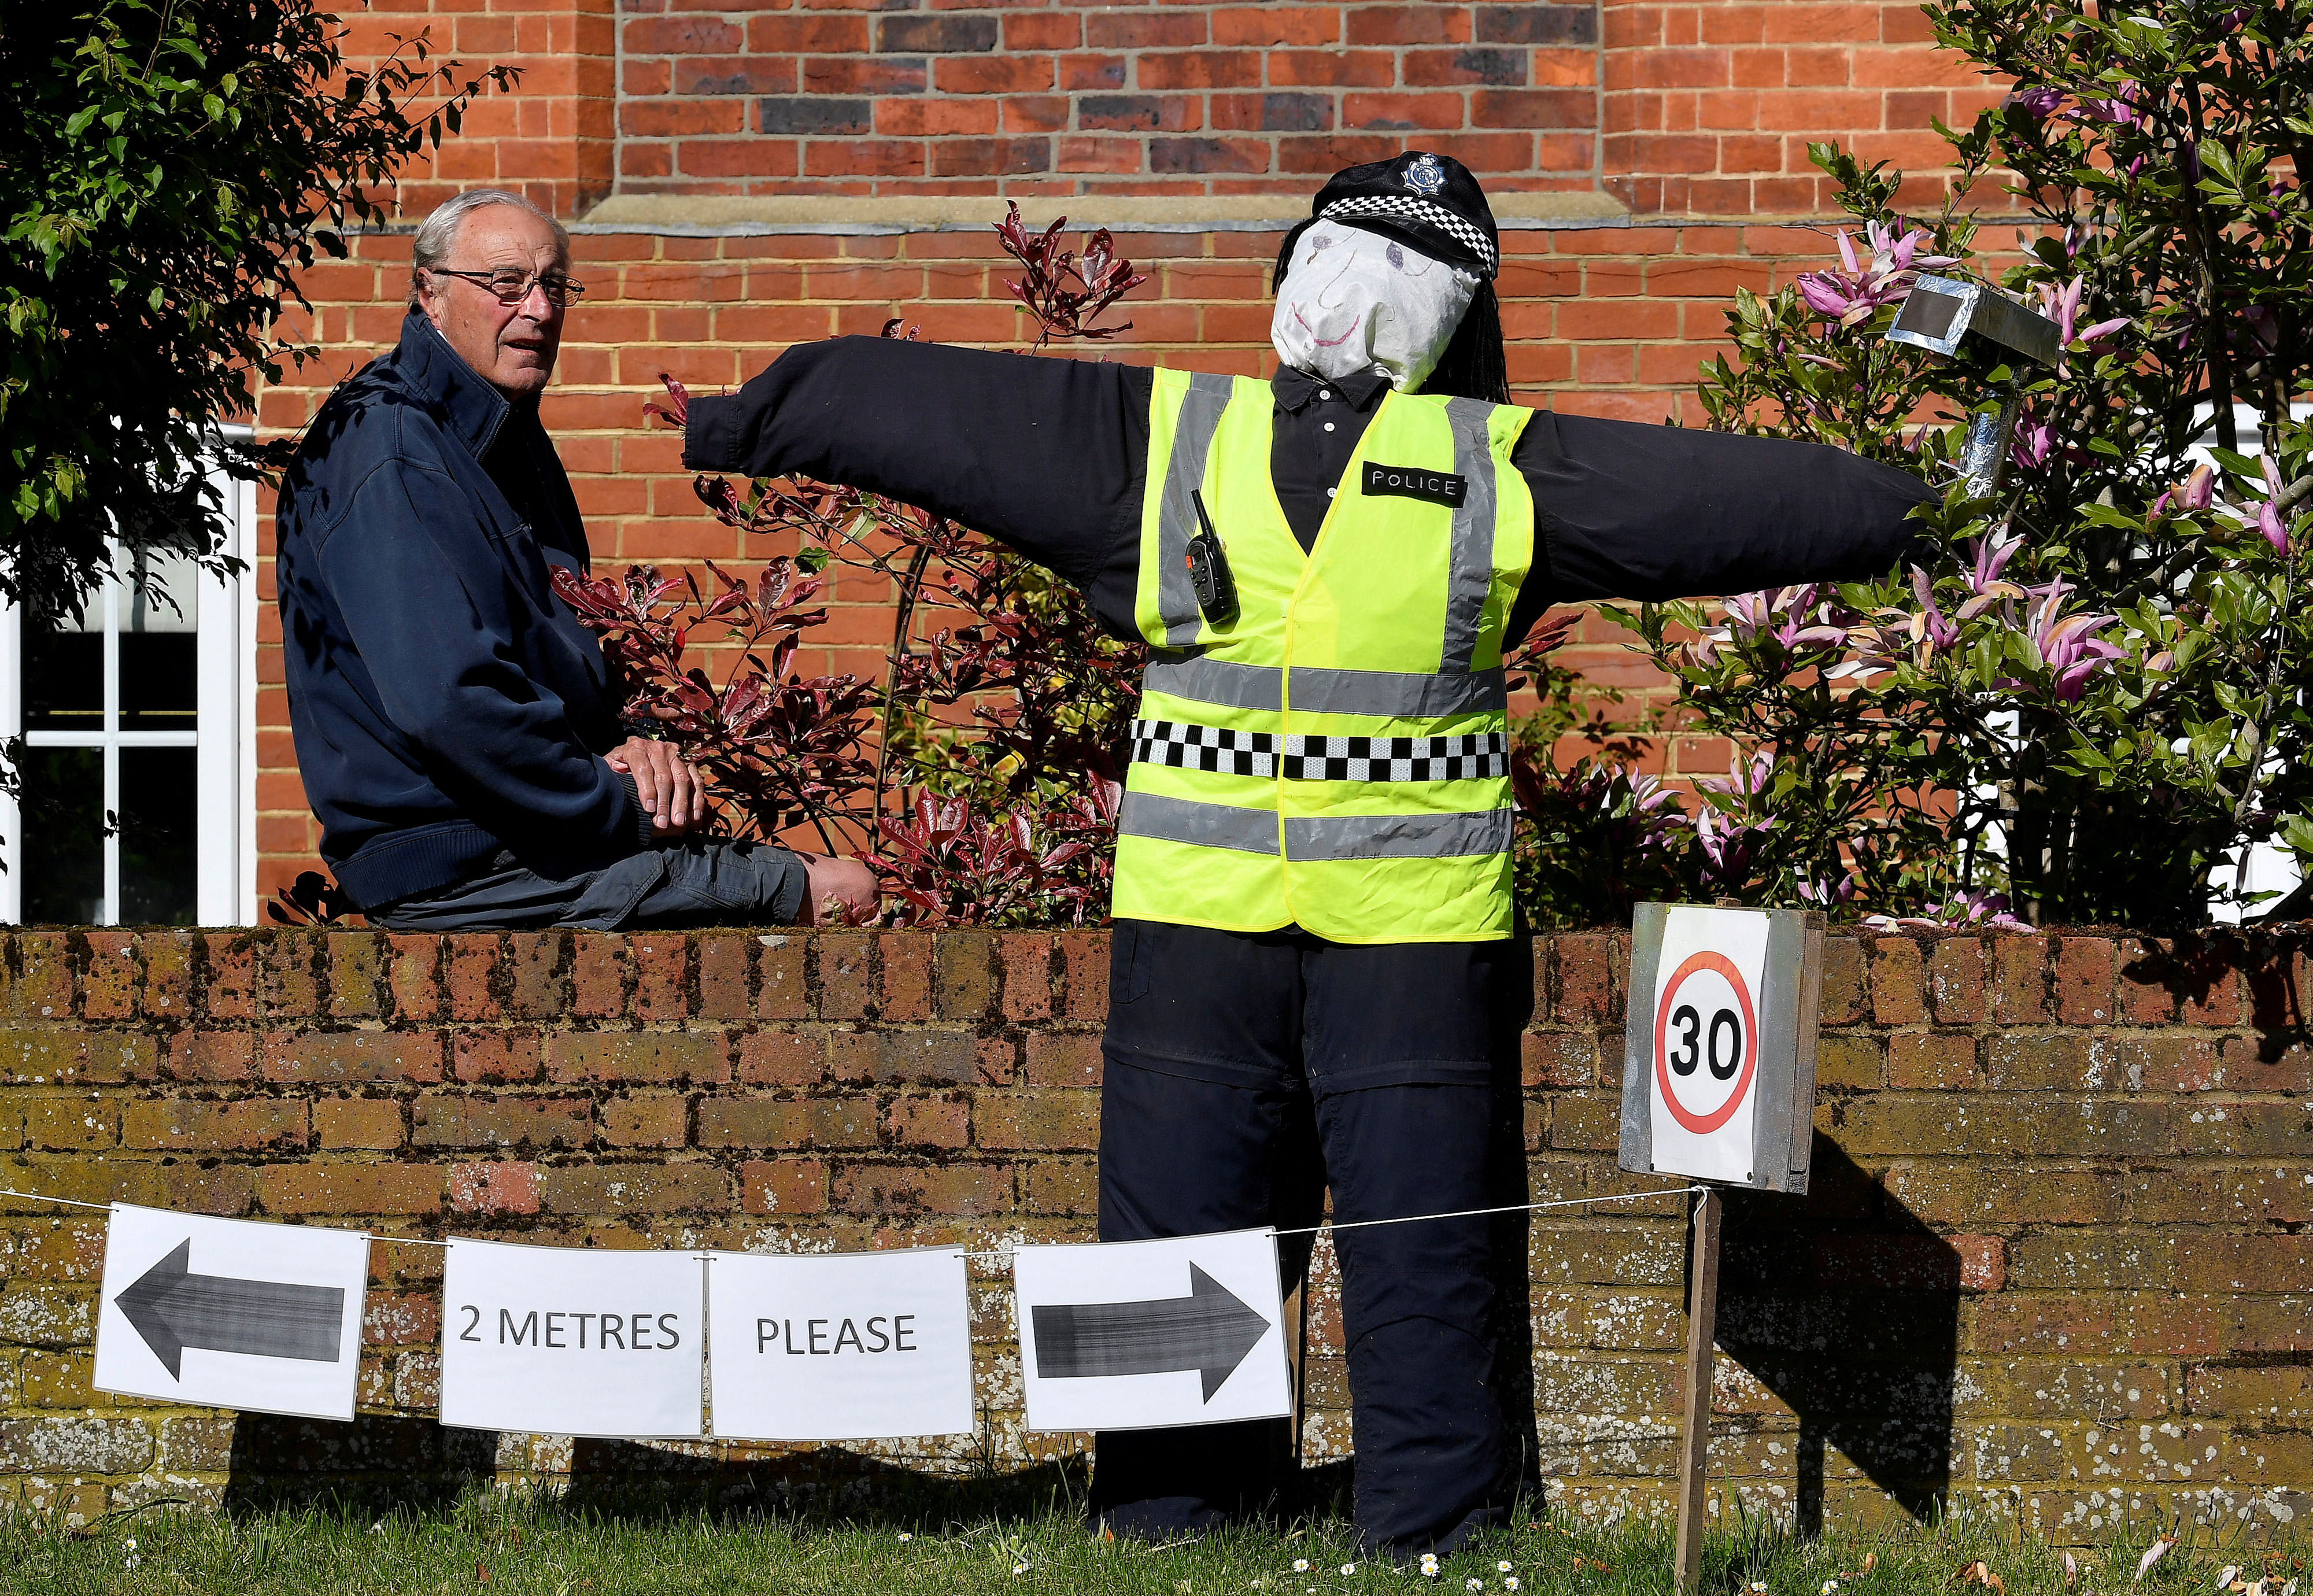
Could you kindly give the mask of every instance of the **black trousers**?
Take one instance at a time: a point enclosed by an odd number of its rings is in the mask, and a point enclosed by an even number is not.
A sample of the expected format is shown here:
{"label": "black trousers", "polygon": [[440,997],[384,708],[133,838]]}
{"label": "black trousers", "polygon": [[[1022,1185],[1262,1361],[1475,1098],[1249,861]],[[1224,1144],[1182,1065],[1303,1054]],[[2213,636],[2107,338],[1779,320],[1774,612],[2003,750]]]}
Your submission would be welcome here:
{"label": "black trousers", "polygon": [[[1102,1103],[1099,1236],[1105,1242],[1318,1221],[1330,1186],[1336,1223],[1488,1206],[1524,1177],[1489,1151],[1505,1067],[1515,1082],[1517,1037],[1531,1001],[1530,952],[1524,943],[1337,945],[1294,930],[1251,936],[1150,922],[1116,922]],[[1354,1437],[1355,1521],[1367,1550],[1397,1556],[1453,1547],[1507,1519],[1515,1473],[1497,1370],[1488,1220],[1466,1218],[1337,1230]],[[1196,1531],[1271,1503],[1289,1477],[1289,1426],[1270,1422],[1099,1434],[1090,1507],[1116,1533],[1154,1538]],[[1280,1239],[1288,1291],[1306,1270],[1311,1237]]]}
{"label": "black trousers", "polygon": [[445,932],[472,930],[520,930],[558,926],[602,930],[673,929],[706,925],[790,924],[800,912],[807,877],[802,860],[787,850],[752,842],[683,838],[568,878],[548,878],[519,864],[510,852],[500,851],[483,874],[437,890],[364,910],[370,925],[391,930]]}

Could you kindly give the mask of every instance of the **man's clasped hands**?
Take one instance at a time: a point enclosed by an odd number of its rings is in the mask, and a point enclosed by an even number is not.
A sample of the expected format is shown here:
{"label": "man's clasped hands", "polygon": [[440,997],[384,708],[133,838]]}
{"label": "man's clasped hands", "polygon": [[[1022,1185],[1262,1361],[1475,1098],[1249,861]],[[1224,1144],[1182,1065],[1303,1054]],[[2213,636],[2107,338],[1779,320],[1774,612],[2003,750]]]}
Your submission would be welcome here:
{"label": "man's clasped hands", "polygon": [[[633,778],[639,804],[651,817],[655,836],[669,840],[704,833],[708,821],[704,775],[671,744],[636,736],[604,758],[611,770]],[[873,872],[860,860],[794,851],[806,869],[807,885],[796,923],[808,925],[863,921],[873,915],[879,900]]]}

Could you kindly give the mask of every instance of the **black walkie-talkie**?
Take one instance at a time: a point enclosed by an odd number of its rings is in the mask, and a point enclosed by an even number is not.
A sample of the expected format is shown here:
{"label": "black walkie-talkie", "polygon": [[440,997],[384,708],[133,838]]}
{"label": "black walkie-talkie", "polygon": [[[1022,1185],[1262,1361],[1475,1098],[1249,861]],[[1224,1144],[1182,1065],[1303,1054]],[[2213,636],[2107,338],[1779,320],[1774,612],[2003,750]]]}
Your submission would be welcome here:
{"label": "black walkie-talkie", "polygon": [[1224,624],[1238,613],[1237,597],[1223,548],[1199,490],[1191,489],[1191,497],[1202,529],[1189,538],[1185,553],[1188,569],[1200,607],[1208,621],[1217,626]]}

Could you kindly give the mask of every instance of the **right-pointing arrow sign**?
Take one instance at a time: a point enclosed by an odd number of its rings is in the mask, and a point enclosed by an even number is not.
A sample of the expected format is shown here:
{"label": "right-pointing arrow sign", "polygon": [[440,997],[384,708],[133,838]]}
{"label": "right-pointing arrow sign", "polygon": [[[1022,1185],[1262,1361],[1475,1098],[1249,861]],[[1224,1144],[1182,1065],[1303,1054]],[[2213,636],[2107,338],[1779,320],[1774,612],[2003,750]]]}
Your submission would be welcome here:
{"label": "right-pointing arrow sign", "polygon": [[302,1361],[335,1362],[339,1360],[346,1292],[340,1288],[191,1274],[189,1237],[114,1298],[117,1306],[173,1378],[180,1378],[184,1347]]}
{"label": "right-pointing arrow sign", "polygon": [[1137,1301],[1033,1306],[1033,1314],[1038,1376],[1044,1378],[1086,1378],[1193,1371],[1200,1374],[1203,1399],[1209,1401],[1271,1327],[1267,1319],[1192,1262],[1189,1296]]}

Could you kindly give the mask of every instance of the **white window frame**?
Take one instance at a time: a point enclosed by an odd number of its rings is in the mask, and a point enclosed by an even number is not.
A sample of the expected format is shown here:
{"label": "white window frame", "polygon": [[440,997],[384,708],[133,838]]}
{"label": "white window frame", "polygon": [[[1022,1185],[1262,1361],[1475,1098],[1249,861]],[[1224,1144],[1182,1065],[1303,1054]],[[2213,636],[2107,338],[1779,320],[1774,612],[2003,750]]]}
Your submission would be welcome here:
{"label": "white window frame", "polygon": [[[102,727],[97,732],[34,730],[26,738],[31,747],[92,747],[105,751],[103,811],[118,813],[119,750],[131,747],[193,745],[197,751],[196,921],[205,926],[258,924],[256,831],[256,487],[212,472],[227,513],[227,535],[219,551],[244,561],[248,569],[237,578],[204,569],[198,579],[196,729],[192,732],[120,730],[118,635],[125,588],[114,580],[95,601],[106,631]],[[22,617],[18,605],[4,604],[0,616],[0,737],[13,737],[24,731],[22,671]],[[0,794],[0,858],[9,868],[0,875],[0,923],[20,923],[22,914],[22,818],[18,802]],[[102,924],[117,924],[120,897],[119,836],[105,837]],[[251,428],[226,427],[227,437],[248,438]]]}

